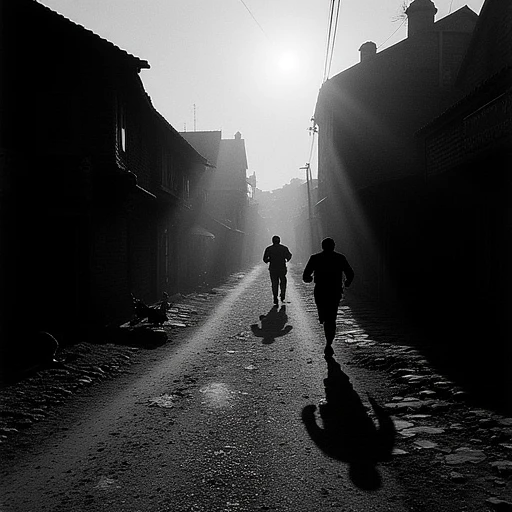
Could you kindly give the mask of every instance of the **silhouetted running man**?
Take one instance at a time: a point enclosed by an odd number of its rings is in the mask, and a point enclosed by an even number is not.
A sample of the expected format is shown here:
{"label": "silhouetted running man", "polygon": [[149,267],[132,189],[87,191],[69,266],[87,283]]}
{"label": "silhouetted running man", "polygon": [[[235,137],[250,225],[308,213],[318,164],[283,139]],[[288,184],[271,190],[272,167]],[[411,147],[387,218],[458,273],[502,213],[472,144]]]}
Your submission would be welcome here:
{"label": "silhouetted running man", "polygon": [[269,270],[274,301],[274,304],[278,304],[278,292],[280,289],[280,297],[283,302],[285,301],[287,281],[286,275],[287,271],[286,263],[291,259],[292,255],[287,247],[281,244],[280,243],[280,237],[276,235],[272,237],[272,245],[267,247],[264,252],[263,259],[264,263],[269,263]]}
{"label": "silhouetted running man", "polygon": [[317,306],[319,320],[324,326],[326,345],[324,352],[326,358],[332,357],[334,353],[332,346],[336,330],[336,319],[339,305],[343,296],[344,286],[349,287],[354,277],[354,273],[345,256],[335,251],[335,241],[331,238],[325,238],[322,242],[322,252],[312,255],[309,260],[303,272],[303,281],[309,283],[313,281],[313,274],[315,283],[314,294],[315,302]]}

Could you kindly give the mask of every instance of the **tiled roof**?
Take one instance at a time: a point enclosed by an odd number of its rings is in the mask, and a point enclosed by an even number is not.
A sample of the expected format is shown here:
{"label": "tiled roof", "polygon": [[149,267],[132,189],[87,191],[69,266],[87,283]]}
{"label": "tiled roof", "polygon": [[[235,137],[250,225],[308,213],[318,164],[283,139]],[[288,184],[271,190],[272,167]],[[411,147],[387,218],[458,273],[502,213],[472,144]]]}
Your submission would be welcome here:
{"label": "tiled roof", "polygon": [[145,92],[141,84],[142,89],[145,95],[147,101],[150,107],[156,116],[164,125],[167,129],[178,137],[182,144],[188,151],[193,153],[195,159],[202,163],[204,165],[209,166],[210,163],[206,157],[202,154],[187,140],[176,130],[154,106],[149,95]]}
{"label": "tiled roof", "polygon": [[[64,16],[56,12],[34,0],[15,0],[14,4],[16,8],[21,10],[21,15],[23,15],[23,10],[27,9],[29,13],[32,9],[34,15],[40,17],[46,16],[49,20],[60,23],[69,28],[76,31],[76,34],[88,39],[92,45],[99,45],[103,51],[107,51],[114,52],[118,58],[122,58],[139,69],[149,69],[150,66],[148,62],[130,54],[109,41],[101,37],[85,27],[70,20]],[[44,24],[44,18],[40,21]]]}
{"label": "tiled roof", "polygon": [[247,170],[248,167],[245,146],[245,141],[242,139],[223,139],[221,142],[218,163],[218,168],[229,170]]}
{"label": "tiled roof", "polygon": [[434,23],[434,31],[448,31],[456,29],[458,21],[465,18],[474,21],[478,19],[478,15],[471,9],[466,5],[457,10],[450,14],[440,19]]}
{"label": "tiled roof", "polygon": [[219,149],[221,142],[221,131],[196,131],[192,132],[180,132],[180,134],[195,150],[208,160],[209,163],[213,166],[217,166],[219,153]]}
{"label": "tiled roof", "polygon": [[[395,44],[379,52],[370,60],[364,63],[359,62],[334,76],[325,83],[335,84],[338,82],[354,76],[359,76],[363,69],[367,70],[370,77],[374,74],[370,67],[382,65],[385,58],[394,59],[396,55],[406,55],[409,51],[409,47],[416,44],[416,38],[408,38],[408,37]],[[433,32],[453,31],[457,31],[458,23],[462,20],[471,20],[475,24],[478,19],[478,15],[468,7],[464,6],[434,23]],[[358,81],[357,86],[360,86]]]}

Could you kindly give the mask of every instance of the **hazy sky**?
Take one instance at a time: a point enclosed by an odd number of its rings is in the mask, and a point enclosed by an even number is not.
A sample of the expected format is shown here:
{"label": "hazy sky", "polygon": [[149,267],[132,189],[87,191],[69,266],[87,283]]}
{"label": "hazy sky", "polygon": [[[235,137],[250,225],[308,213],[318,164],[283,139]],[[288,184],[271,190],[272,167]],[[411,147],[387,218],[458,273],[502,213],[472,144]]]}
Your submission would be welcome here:
{"label": "hazy sky", "polygon": [[[280,187],[295,177],[305,177],[301,167],[309,160],[311,140],[308,130],[323,76],[330,0],[190,0],[38,0],[43,4],[87,28],[132,54],[149,62],[152,69],[141,71],[141,78],[157,110],[179,131],[194,131],[194,104],[196,130],[222,130],[222,138],[232,138],[238,130],[245,140],[250,174],[255,170],[259,189],[270,190]],[[376,43],[380,51],[406,37],[406,25],[396,19],[405,0],[343,0],[330,77],[359,62],[359,45],[370,40]],[[438,10],[436,21],[466,4],[478,14],[484,0],[434,0]],[[312,160],[313,177],[317,171],[315,149]]]}

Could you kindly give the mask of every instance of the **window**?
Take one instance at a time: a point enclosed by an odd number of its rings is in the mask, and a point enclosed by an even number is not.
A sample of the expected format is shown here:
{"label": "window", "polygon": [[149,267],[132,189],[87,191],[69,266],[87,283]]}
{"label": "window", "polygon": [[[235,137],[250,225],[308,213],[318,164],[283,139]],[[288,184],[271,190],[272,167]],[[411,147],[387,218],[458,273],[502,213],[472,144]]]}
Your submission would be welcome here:
{"label": "window", "polygon": [[126,109],[120,98],[118,97],[116,107],[117,107],[116,118],[116,134],[118,150],[122,153],[126,153],[126,144],[127,140],[126,127]]}

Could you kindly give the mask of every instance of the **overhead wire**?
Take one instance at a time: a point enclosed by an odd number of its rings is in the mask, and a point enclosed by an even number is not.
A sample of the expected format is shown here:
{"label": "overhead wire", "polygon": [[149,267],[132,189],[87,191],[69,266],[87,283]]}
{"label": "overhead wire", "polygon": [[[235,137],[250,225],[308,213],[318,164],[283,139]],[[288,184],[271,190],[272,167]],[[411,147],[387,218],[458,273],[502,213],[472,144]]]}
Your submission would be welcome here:
{"label": "overhead wire", "polygon": [[402,22],[396,30],[384,41],[377,47],[377,49],[381,48],[384,44],[396,34],[407,21],[407,17],[405,17],[402,21]]}
{"label": "overhead wire", "polygon": [[[324,68],[322,82],[323,83],[327,81],[330,75],[338,26],[342,0],[331,0],[329,10],[327,35],[325,55]],[[311,117],[312,126],[308,128],[311,136],[311,142],[309,156],[306,166],[312,180],[312,178],[310,165],[313,154],[315,140],[315,136],[318,131],[318,129],[313,116],[312,119]]]}
{"label": "overhead wire", "polygon": [[[334,51],[341,3],[341,0],[330,0],[328,23],[325,54],[324,67],[322,82],[323,83],[329,78]],[[311,168],[311,162],[313,154],[315,140],[315,136],[318,130],[313,116],[311,119],[313,125],[308,128],[311,138],[309,157],[306,164],[307,180],[312,179]]]}
{"label": "overhead wire", "polygon": [[[326,52],[324,66],[324,72],[322,82],[323,83],[328,79],[330,74],[336,38],[339,19],[339,15],[341,7],[341,0],[335,0],[330,0],[329,16],[329,20],[327,37]],[[308,169],[312,157],[314,141],[317,130],[314,118],[312,118],[313,126],[308,129],[312,136],[312,140],[308,162]],[[407,21],[406,16],[397,29],[376,48],[379,49],[397,33]],[[335,5],[336,1],[337,1],[336,14],[334,17]],[[454,0],[451,0],[450,7],[450,11],[452,6]]]}
{"label": "overhead wire", "polygon": [[257,25],[268,40],[270,40],[269,36],[267,34],[261,25],[251,11],[247,5],[244,1],[245,0],[240,0],[241,2],[252,18]]}
{"label": "overhead wire", "polygon": [[322,83],[326,81],[329,78],[333,57],[338,25],[340,11],[341,9],[341,0],[331,0],[330,4],[327,36],[326,51],[324,66],[324,71]]}
{"label": "overhead wire", "polygon": [[[331,0],[327,41],[326,52],[326,57],[324,67],[324,82],[330,71],[332,60],[332,56],[335,40],[340,8],[340,0]],[[307,180],[312,179],[310,164],[313,154],[315,138],[315,134],[317,133],[317,128],[312,117],[312,126],[307,129],[312,137],[311,142],[309,156],[307,164],[308,173]],[[243,5],[253,20],[257,25],[266,38],[270,41],[269,37],[263,28],[247,5],[244,0],[239,0]],[[335,2],[337,1],[336,17],[333,24],[335,6]]]}
{"label": "overhead wire", "polygon": [[334,28],[333,32],[331,49],[326,79],[329,77],[332,63],[332,59],[334,54],[334,50],[337,32],[339,16],[341,5],[341,0],[337,0],[337,5],[336,18],[334,24]]}
{"label": "overhead wire", "polygon": [[324,66],[324,70],[322,82],[325,82],[327,74],[327,70],[330,48],[331,37],[332,27],[332,23],[334,11],[334,4],[335,0],[331,0],[330,3],[329,16],[328,31],[327,33],[326,48]]}

